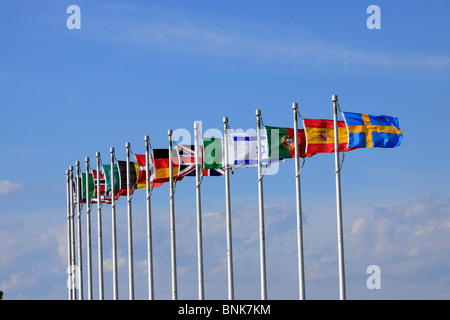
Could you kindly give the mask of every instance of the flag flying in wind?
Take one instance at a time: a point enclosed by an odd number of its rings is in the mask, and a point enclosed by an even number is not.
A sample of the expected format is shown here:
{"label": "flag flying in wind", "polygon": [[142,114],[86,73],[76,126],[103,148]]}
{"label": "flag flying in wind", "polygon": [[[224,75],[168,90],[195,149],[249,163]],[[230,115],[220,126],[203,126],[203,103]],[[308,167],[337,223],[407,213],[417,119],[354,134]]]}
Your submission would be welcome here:
{"label": "flag flying in wind", "polygon": [[[269,152],[269,158],[291,158],[295,157],[295,144],[294,129],[281,127],[265,126],[267,133]],[[298,129],[299,149],[299,157],[305,157],[306,143],[305,133],[303,129]]]}
{"label": "flag flying in wind", "polygon": [[[146,189],[146,155],[139,154],[135,154],[135,157],[137,161],[139,168],[139,172],[137,185],[137,189]],[[156,177],[156,173],[153,155],[151,153],[150,155],[149,163],[150,181],[150,187],[153,188],[157,187],[163,184],[161,183],[163,182],[157,182],[159,183],[154,182]]]}
{"label": "flag flying in wind", "polygon": [[[258,140],[257,133],[243,133],[229,132],[228,143],[229,167],[234,168],[257,166],[258,164]],[[223,139],[219,138],[203,138],[205,161],[204,169],[216,169],[225,168],[225,152]],[[280,158],[273,159],[269,158],[269,148],[267,136],[265,130],[261,130],[261,154],[262,164],[270,164],[282,161]]]}
{"label": "flag flying in wind", "polygon": [[[179,154],[180,164],[180,171],[179,175],[192,176],[196,177],[195,158],[195,145],[176,145]],[[203,169],[201,175],[206,176],[220,176],[224,174],[225,170],[221,168],[213,169]],[[203,146],[199,146],[199,164],[201,168],[203,168]]]}
{"label": "flag flying in wind", "polygon": [[369,148],[373,147],[390,148],[400,146],[403,135],[400,129],[398,119],[390,116],[380,115],[382,116],[377,116],[366,114],[343,112],[343,115],[347,126],[348,134],[348,148]]}
{"label": "flag flying in wind", "polygon": [[[125,182],[123,186],[122,187],[118,164],[114,164],[114,187],[115,199],[118,199],[119,196],[127,196],[126,179],[126,170],[125,173]],[[112,190],[111,187],[111,165],[109,164],[104,164],[103,166],[103,170],[105,175],[106,181],[106,192],[110,192]],[[134,192],[132,188],[131,193]],[[126,166],[126,161],[125,164]]]}
{"label": "flag flying in wind", "polygon": [[[161,183],[168,182],[170,177],[169,166],[169,149],[153,149],[153,153],[155,166],[155,176],[154,183]],[[176,149],[173,149],[172,152],[173,179],[179,181],[184,177],[177,178],[179,170],[179,164],[178,153]]]}
{"label": "flag flying in wind", "polygon": [[[312,119],[303,119],[307,143],[306,150],[306,156],[309,157],[317,153],[330,153],[335,151],[334,144],[334,120]],[[347,148],[348,137],[345,122],[343,121],[338,121],[338,127],[339,149],[340,152],[354,150],[351,148]]]}
{"label": "flag flying in wind", "polygon": [[[111,203],[111,192],[106,192],[106,194],[105,195],[106,184],[106,180],[104,177],[103,172],[100,171],[100,198],[102,203]],[[91,197],[93,203],[97,203],[98,194],[97,173],[98,171],[93,169],[92,172],[94,183],[94,192],[93,197]]]}

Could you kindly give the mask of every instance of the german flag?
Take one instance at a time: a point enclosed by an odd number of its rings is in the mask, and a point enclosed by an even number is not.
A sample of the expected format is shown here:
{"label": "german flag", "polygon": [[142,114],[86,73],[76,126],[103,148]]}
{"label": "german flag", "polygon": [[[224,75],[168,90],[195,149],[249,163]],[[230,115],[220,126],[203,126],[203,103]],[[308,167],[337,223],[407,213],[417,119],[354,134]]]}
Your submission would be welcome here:
{"label": "german flag", "polygon": [[[334,143],[334,120],[312,119],[303,119],[306,138],[307,142],[306,151],[306,156],[309,157],[317,153],[330,153],[335,152]],[[339,152],[354,150],[353,149],[347,149],[348,137],[346,125],[344,121],[338,121]]]}
{"label": "german flag", "polygon": [[[155,168],[155,177],[152,183],[161,183],[168,182],[170,177],[169,166],[169,149],[153,149],[153,153]],[[179,164],[178,153],[176,149],[172,149],[172,153],[173,179],[179,181],[184,177],[178,177],[179,168]]]}

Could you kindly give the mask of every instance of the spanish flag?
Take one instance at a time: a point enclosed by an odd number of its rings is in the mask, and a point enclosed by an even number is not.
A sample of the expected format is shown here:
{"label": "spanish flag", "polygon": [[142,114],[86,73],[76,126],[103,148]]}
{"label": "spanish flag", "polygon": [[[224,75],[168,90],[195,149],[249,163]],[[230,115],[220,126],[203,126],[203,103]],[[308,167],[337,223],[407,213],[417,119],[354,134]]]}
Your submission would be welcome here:
{"label": "spanish flag", "polygon": [[[334,120],[312,119],[303,119],[305,134],[307,143],[306,150],[306,157],[309,157],[317,153],[330,153],[335,152],[334,143]],[[348,136],[345,121],[338,121],[338,127],[339,149],[340,152],[354,150],[347,148]]]}

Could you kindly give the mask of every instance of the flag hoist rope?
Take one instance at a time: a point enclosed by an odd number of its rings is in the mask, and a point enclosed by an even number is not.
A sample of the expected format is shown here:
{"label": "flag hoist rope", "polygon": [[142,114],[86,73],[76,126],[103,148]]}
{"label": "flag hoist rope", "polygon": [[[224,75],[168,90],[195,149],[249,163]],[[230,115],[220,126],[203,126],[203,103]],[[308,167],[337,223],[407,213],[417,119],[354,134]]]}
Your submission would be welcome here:
{"label": "flag hoist rope", "polygon": [[110,174],[111,189],[112,203],[111,207],[112,213],[112,253],[113,275],[113,299],[118,301],[118,278],[117,265],[118,267],[117,258],[117,251],[116,228],[116,214],[115,207],[117,202],[115,197],[115,193],[114,184],[115,184],[114,177],[114,167],[115,151],[112,146],[110,149],[111,158],[110,156],[111,161]]}
{"label": "flag hoist rope", "polygon": [[229,128],[228,117],[223,117],[224,131],[225,167],[225,180],[226,210],[226,221],[227,243],[227,255],[228,277],[228,300],[234,300],[234,286],[233,265],[232,242],[232,236],[231,213],[230,190],[230,178],[229,174],[230,170],[229,161],[228,138],[228,130]]}
{"label": "flag hoist rope", "polygon": [[303,158],[302,162],[302,166],[300,169],[299,160],[299,146],[298,123],[298,116],[302,118],[298,110],[298,104],[294,102],[292,105],[294,120],[294,147],[295,152],[294,156],[295,160],[295,169],[296,191],[296,200],[297,222],[298,266],[299,288],[299,299],[304,301],[305,297],[305,286],[304,265],[303,242],[302,210],[301,195],[301,191],[300,174],[304,165],[305,159]]}
{"label": "flag hoist rope", "polygon": [[170,199],[169,197],[170,203],[170,225],[171,247],[171,262],[172,284],[172,300],[178,300],[177,289],[177,282],[176,259],[176,249],[175,226],[175,221],[174,198],[174,183],[173,174],[172,151],[172,130],[168,129],[169,154],[169,177]]}
{"label": "flag hoist rope", "polygon": [[[98,229],[98,253],[99,275],[99,300],[104,300],[104,291],[103,268],[103,254],[102,233],[102,224],[101,209],[103,205],[101,194],[100,176],[101,172],[102,165],[100,156],[100,152],[96,152],[97,166],[97,207]],[[106,189],[104,192],[104,198],[106,202]]]}
{"label": "flag hoist rope", "polygon": [[198,290],[199,300],[204,300],[204,289],[203,266],[203,257],[202,234],[202,222],[201,199],[201,191],[200,186],[202,182],[203,176],[203,156],[201,162],[199,159],[200,154],[199,141],[199,124],[194,122],[194,149],[195,159],[196,181],[196,196],[197,218],[197,241],[198,263]]}
{"label": "flag hoist rope", "polygon": [[261,117],[261,110],[257,109],[255,113],[257,118],[257,132],[258,154],[258,193],[259,215],[259,223],[260,245],[260,268],[261,300],[267,300],[266,270],[265,245],[265,234],[264,211],[263,188],[263,184],[262,157],[261,134],[261,128],[262,124]]}
{"label": "flag hoist rope", "polygon": [[335,140],[334,144],[335,148],[335,163],[336,193],[337,215],[337,224],[338,246],[339,272],[340,296],[341,301],[346,299],[345,277],[344,256],[343,230],[342,211],[341,189],[340,176],[339,151],[338,124],[337,113],[337,103],[338,99],[337,95],[332,95],[333,108],[334,130]]}
{"label": "flag hoist rope", "polygon": [[154,299],[153,263],[152,242],[152,235],[151,212],[151,196],[153,189],[153,184],[150,182],[151,176],[149,165],[151,159],[150,155],[151,146],[148,134],[144,137],[145,145],[145,158],[146,164],[145,168],[146,172],[146,187],[147,219],[147,243],[148,275],[148,279],[149,301]]}

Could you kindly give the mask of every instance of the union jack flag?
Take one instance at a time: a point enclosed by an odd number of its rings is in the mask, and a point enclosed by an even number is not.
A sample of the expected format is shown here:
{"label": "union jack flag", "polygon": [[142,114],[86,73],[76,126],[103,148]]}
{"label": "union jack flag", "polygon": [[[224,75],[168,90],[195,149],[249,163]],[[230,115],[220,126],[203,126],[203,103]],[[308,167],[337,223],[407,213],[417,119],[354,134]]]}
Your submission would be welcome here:
{"label": "union jack flag", "polygon": [[[175,145],[178,151],[180,164],[179,169],[178,177],[183,176],[196,176],[195,159],[195,145]],[[202,169],[202,176],[220,176],[226,173],[224,169]],[[203,168],[203,147],[199,146],[200,151],[199,164]]]}

